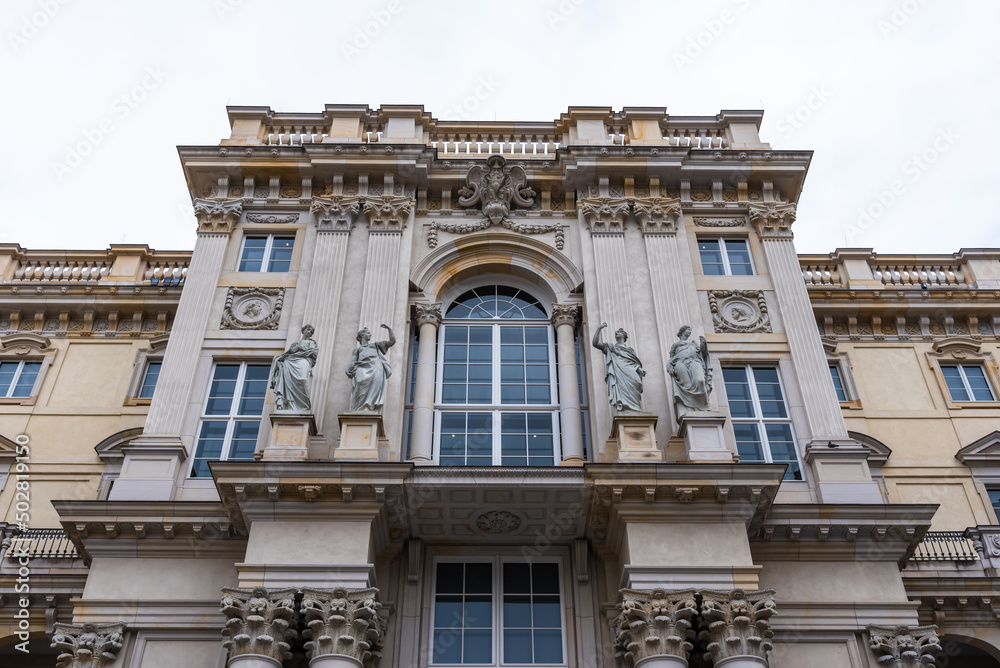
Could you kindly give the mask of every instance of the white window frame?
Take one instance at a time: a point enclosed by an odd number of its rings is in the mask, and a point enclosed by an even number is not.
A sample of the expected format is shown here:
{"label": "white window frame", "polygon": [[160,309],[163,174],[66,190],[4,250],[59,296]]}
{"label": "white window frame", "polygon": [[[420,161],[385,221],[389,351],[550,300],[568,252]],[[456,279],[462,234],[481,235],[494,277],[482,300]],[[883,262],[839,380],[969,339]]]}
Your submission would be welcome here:
{"label": "white window frame", "polygon": [[132,377],[129,384],[125,405],[147,405],[151,403],[152,397],[140,398],[139,396],[150,363],[161,363],[161,375],[163,369],[162,364],[169,335],[156,335],[149,340],[149,347],[138,351],[135,359]]}
{"label": "white window frame", "polygon": [[[525,413],[550,414],[552,419],[553,451],[553,466],[562,461],[559,416],[558,386],[554,330],[550,321],[537,319],[498,320],[490,319],[451,319],[443,320],[439,330],[437,345],[435,391],[434,430],[434,443],[433,460],[436,465],[440,463],[441,413],[492,413],[492,466],[502,466],[500,422],[502,413]],[[499,404],[501,383],[500,374],[501,366],[500,329],[504,326],[546,326],[548,356],[550,396],[550,404]],[[491,351],[492,384],[491,389],[493,404],[446,404],[442,403],[446,328],[450,326],[490,326],[492,330]]]}
{"label": "white window frame", "polygon": [[[33,396],[37,393],[38,383],[45,365],[44,360],[35,358],[29,358],[16,360],[12,359],[0,359],[0,363],[17,363],[18,365],[10,384],[5,390],[1,398],[19,400],[25,400]],[[37,372],[28,395],[21,397],[16,397],[11,394],[17,386],[23,372],[25,364],[39,364],[39,368]]]}
{"label": "white window frame", "polygon": [[[723,371],[728,368],[741,368],[746,370],[754,412],[757,417],[749,418],[738,418],[733,416],[730,409],[730,419],[733,424],[756,424],[761,442],[764,459],[764,463],[774,463],[769,441],[767,437],[765,425],[769,423],[775,423],[788,424],[791,432],[791,436],[800,475],[800,480],[782,480],[783,483],[796,483],[805,481],[805,466],[799,449],[790,407],[788,394],[782,378],[781,366],[777,363],[727,363],[722,365]],[[773,368],[776,372],[786,414],[786,418],[765,418],[762,413],[759,396],[753,372],[754,367],[759,368]],[[727,395],[727,410],[729,403],[729,399]],[[723,377],[723,388],[726,382]]]}
{"label": "white window frame", "polygon": [[[947,380],[945,378],[945,389],[950,400],[957,403],[989,403],[997,401],[996,392],[992,384],[989,373],[985,365],[981,362],[966,363],[965,362],[939,362],[940,371],[944,379],[944,367],[957,367],[961,379],[965,390],[968,395],[969,399],[957,399],[952,396],[951,389],[947,384]],[[965,369],[967,367],[976,367],[981,370],[991,395],[991,399],[976,399],[968,380]]]}
{"label": "white window frame", "polygon": [[[242,393],[247,369],[249,365],[264,365],[268,362],[261,360],[229,360],[221,359],[214,362],[210,372],[208,386],[203,396],[202,405],[202,411],[200,415],[194,441],[194,448],[187,474],[188,479],[200,480],[207,479],[202,476],[197,477],[192,474],[198,459],[198,450],[202,425],[206,422],[227,422],[222,451],[219,458],[211,461],[228,461],[231,453],[233,433],[236,421],[250,422],[255,420],[258,424],[258,441],[259,439],[259,426],[263,419],[263,408],[260,416],[238,415],[238,408]],[[236,386],[228,415],[206,415],[205,411],[217,367],[221,365],[231,365],[239,363],[240,367],[237,375]]]}
{"label": "white window frame", "polygon": [[[542,666],[550,668],[568,667],[568,656],[566,602],[566,592],[564,587],[565,567],[564,559],[557,557],[537,557],[529,559],[519,556],[501,554],[490,556],[437,556],[432,561],[430,597],[429,653],[428,666],[458,668],[473,666],[485,668],[498,668],[508,666]],[[502,568],[504,563],[555,563],[558,568],[559,601],[563,659],[562,663],[506,663],[503,659],[503,575]],[[493,563],[492,602],[492,662],[484,664],[448,663],[435,663],[433,654],[437,588],[437,567],[438,563]]]}
{"label": "white window frame", "polygon": [[[237,272],[241,271],[244,273],[287,273],[285,272],[270,272],[267,267],[270,263],[274,240],[277,237],[291,237],[293,241],[292,251],[294,252],[297,240],[295,233],[273,233],[249,233],[244,235],[237,260]],[[241,270],[240,267],[243,263],[243,259],[247,240],[252,239],[266,238],[264,251],[260,269],[256,272],[249,270]],[[292,258],[289,264],[289,271],[291,271]]]}
{"label": "white window frame", "polygon": [[706,274],[704,270],[704,262],[701,256],[701,250],[697,245],[704,241],[715,241],[719,242],[721,255],[723,260],[724,276],[734,276],[731,267],[726,246],[726,241],[742,241],[746,243],[749,260],[750,260],[751,276],[757,275],[757,270],[754,262],[752,248],[749,238],[741,237],[726,237],[704,236],[696,236],[696,248],[703,275],[708,276],[718,276],[713,274]]}

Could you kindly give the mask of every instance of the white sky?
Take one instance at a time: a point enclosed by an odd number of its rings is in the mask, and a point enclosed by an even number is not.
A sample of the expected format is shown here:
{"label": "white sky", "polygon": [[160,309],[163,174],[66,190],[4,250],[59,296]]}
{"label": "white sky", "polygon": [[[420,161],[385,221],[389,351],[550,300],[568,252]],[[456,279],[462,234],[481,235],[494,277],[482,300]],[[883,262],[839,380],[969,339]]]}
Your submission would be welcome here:
{"label": "white sky", "polygon": [[[992,195],[1000,118],[1000,53],[996,41],[1000,2],[745,0],[674,2],[365,0],[346,2],[243,0],[4,0],[0,13],[0,74],[4,160],[0,160],[0,241],[35,248],[105,248],[112,243],[143,243],[162,250],[193,248],[195,227],[176,145],[214,145],[229,134],[225,105],[265,105],[278,111],[317,112],[327,103],[420,104],[439,118],[459,118],[454,106],[475,92],[482,77],[496,84],[468,119],[551,120],[571,106],[664,106],[675,115],[712,115],[723,109],[765,109],[762,137],[775,147],[815,150],[795,226],[799,252],[829,252],[838,247],[872,247],[882,253],[953,252],[960,248],[1000,247],[1000,228]],[[358,53],[344,53],[375,12],[391,18]],[[77,161],[67,156],[72,147],[97,139],[91,152]],[[874,214],[861,229],[859,210]],[[931,164],[912,162],[924,152]]]}

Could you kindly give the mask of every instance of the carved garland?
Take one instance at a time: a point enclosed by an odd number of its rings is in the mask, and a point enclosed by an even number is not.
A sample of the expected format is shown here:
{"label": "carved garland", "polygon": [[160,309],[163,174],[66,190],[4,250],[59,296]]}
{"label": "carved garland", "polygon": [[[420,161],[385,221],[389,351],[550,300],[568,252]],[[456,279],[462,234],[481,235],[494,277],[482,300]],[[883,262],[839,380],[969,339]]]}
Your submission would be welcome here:
{"label": "carved garland", "polygon": [[277,330],[283,303],[285,288],[229,287],[220,325],[222,329],[253,330]]}
{"label": "carved garland", "polygon": [[[487,229],[494,225],[488,218],[475,223],[443,223],[435,221],[430,227],[427,238],[428,246],[433,249],[438,246],[438,230],[458,234],[466,234]],[[530,235],[542,234],[555,232],[555,247],[559,250],[563,250],[565,241],[563,225],[557,223],[542,225],[529,225],[515,222],[505,218],[498,224],[502,227],[521,234]]]}
{"label": "carved garland", "polygon": [[246,216],[248,222],[255,223],[278,224],[289,224],[296,223],[299,217],[298,214],[283,215],[279,215],[255,213],[251,213]]}
{"label": "carved garland", "polygon": [[745,226],[747,220],[743,217],[728,218],[722,219],[710,218],[702,216],[694,216],[693,220],[694,226],[707,227],[740,227]]}
{"label": "carved garland", "polygon": [[767,307],[763,292],[754,290],[709,291],[709,304],[716,332],[721,333],[731,332],[735,333],[772,332]]}

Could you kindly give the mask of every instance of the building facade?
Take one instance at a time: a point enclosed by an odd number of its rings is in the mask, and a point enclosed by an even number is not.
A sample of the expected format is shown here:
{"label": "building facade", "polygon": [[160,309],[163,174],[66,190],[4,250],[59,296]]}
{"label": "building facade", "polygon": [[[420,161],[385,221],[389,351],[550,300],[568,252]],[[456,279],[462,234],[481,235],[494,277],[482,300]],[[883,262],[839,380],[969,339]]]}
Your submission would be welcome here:
{"label": "building facade", "polygon": [[761,111],[724,111],[713,117],[672,117],[659,108],[571,108],[555,122],[441,122],[418,106],[329,105],[320,113],[277,113],[261,107],[230,107],[231,136],[212,146],[178,148],[199,227],[193,252],[162,252],[117,245],[105,252],[0,250],[0,508],[5,520],[0,568],[0,665],[149,668],[162,666],[513,667],[837,666],[1000,666],[1000,369],[1000,250],[964,250],[952,255],[888,256],[851,248],[820,256],[796,254],[792,231],[811,152],[774,150],[758,136]]}

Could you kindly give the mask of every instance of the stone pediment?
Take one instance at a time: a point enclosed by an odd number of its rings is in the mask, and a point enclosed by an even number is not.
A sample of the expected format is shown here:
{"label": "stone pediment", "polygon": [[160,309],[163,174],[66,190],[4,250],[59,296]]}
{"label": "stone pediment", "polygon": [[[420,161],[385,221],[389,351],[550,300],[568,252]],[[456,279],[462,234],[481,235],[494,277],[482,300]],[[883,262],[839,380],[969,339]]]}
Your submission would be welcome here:
{"label": "stone pediment", "polygon": [[8,336],[0,337],[0,351],[5,353],[26,354],[31,351],[42,352],[49,350],[51,343],[49,338],[35,334],[24,332],[19,332]]}
{"label": "stone pediment", "polygon": [[968,465],[1000,465],[1000,429],[990,433],[959,450],[955,457],[960,461]]}
{"label": "stone pediment", "polygon": [[17,449],[17,444],[12,440],[0,434],[0,462],[7,460],[12,460],[16,457]]}
{"label": "stone pediment", "polygon": [[139,427],[120,431],[106,438],[99,443],[94,448],[99,458],[106,464],[116,464],[120,465],[123,461],[124,457],[122,450],[122,446],[128,443],[133,439],[142,434],[144,428]]}
{"label": "stone pediment", "polygon": [[886,462],[892,452],[889,447],[880,441],[866,434],[860,432],[848,431],[849,437],[859,442],[869,450],[868,463],[873,464],[880,465]]}

